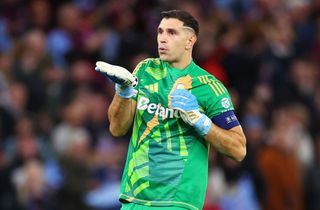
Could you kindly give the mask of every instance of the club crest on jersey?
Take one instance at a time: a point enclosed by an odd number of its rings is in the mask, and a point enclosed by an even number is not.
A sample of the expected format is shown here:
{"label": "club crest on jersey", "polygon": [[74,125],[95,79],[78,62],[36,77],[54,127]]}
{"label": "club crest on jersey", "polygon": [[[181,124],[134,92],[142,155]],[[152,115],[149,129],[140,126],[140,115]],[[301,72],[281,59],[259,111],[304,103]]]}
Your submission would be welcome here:
{"label": "club crest on jersey", "polygon": [[138,99],[137,108],[139,110],[145,110],[150,114],[156,115],[162,117],[163,119],[168,118],[180,118],[181,116],[178,110],[174,110],[169,108],[165,108],[164,106],[159,103],[158,104],[154,103],[150,103],[150,99],[147,98],[142,96]]}
{"label": "club crest on jersey", "polygon": [[230,106],[230,102],[228,98],[223,98],[221,101],[221,103],[222,107],[227,108],[231,107]]}

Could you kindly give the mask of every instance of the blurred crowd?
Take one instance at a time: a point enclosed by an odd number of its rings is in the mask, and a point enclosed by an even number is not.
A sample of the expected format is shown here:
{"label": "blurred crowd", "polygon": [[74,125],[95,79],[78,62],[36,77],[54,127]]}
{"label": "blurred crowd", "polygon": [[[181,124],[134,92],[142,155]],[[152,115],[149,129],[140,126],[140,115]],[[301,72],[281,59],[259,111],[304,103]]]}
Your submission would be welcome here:
{"label": "blurred crowd", "polygon": [[118,139],[113,138],[108,130],[107,110],[114,94],[114,85],[94,72],[94,67],[97,59],[120,65],[132,70],[139,61],[148,57],[157,57],[156,30],[160,19],[159,12],[170,9],[183,9],[194,15],[200,21],[200,35],[194,51],[194,61],[221,80],[229,90],[239,119],[247,136],[247,156],[243,162],[237,163],[210,150],[209,181],[204,210],[320,210],[320,4],[317,0],[117,0],[0,0],[0,210],[87,210],[115,210],[121,208],[117,198],[130,134]]}

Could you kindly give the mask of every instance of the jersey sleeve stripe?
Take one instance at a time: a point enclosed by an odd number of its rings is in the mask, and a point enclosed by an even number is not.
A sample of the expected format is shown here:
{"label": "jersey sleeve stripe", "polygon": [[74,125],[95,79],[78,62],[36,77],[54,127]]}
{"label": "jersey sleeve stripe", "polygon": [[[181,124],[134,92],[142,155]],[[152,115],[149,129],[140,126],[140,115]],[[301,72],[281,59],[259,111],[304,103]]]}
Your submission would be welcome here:
{"label": "jersey sleeve stripe", "polygon": [[217,84],[221,89],[224,94],[226,91],[224,87],[222,86],[220,82],[217,82]]}
{"label": "jersey sleeve stripe", "polygon": [[201,84],[202,82],[203,84],[202,77],[201,76],[198,76],[198,78]]}
{"label": "jersey sleeve stripe", "polygon": [[213,85],[211,84],[209,84],[212,89],[214,92],[216,96],[220,96],[219,95],[217,91]]}
{"label": "jersey sleeve stripe", "polygon": [[218,82],[215,82],[213,83],[217,90],[218,90],[220,96],[223,92],[223,90],[221,90],[217,83]]}
{"label": "jersey sleeve stripe", "polygon": [[209,84],[210,82],[210,80],[208,76],[205,76],[206,84]]}

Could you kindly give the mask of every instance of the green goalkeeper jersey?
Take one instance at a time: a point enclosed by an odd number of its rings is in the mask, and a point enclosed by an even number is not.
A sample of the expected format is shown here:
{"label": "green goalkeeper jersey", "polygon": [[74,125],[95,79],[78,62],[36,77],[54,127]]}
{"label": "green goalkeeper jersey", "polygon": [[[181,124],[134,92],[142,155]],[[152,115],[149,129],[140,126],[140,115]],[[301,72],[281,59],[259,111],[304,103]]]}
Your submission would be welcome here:
{"label": "green goalkeeper jersey", "polygon": [[172,90],[176,88],[178,80],[184,82],[192,94],[196,96],[199,106],[199,110],[211,118],[227,111],[233,110],[233,106],[231,102],[230,97],[224,85],[213,76],[198,66],[193,62],[183,70],[177,69],[172,67],[166,62],[161,61],[158,57],[154,59],[147,59],[138,64],[134,72],[139,81],[137,87],[138,93],[135,99],[137,103],[132,135],[128,150],[127,159],[122,179],[120,198],[120,202],[132,202],[145,205],[154,206],[179,206],[188,209],[202,209],[205,197],[208,175],[208,145],[204,138],[197,133],[193,127],[187,124],[181,119],[178,111],[170,109],[168,104],[170,100],[169,95]]}

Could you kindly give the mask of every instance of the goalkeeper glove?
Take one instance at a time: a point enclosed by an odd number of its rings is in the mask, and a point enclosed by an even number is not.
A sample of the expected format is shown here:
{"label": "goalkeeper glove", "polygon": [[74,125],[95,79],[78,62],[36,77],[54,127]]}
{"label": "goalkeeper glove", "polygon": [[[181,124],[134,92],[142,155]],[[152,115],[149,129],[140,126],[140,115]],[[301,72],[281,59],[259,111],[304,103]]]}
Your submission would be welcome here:
{"label": "goalkeeper glove", "polygon": [[182,119],[183,119],[183,121],[192,126],[193,126],[200,135],[205,136],[209,131],[212,125],[212,122],[209,117],[202,113],[200,113],[198,103],[196,97],[187,90],[183,89],[175,89],[170,95],[171,98],[170,107],[179,111]]}
{"label": "goalkeeper glove", "polygon": [[116,94],[124,98],[130,98],[136,95],[138,91],[134,89],[138,82],[137,78],[126,69],[120,66],[112,65],[102,61],[97,61],[96,64],[95,70],[101,74],[115,83],[115,86]]}

